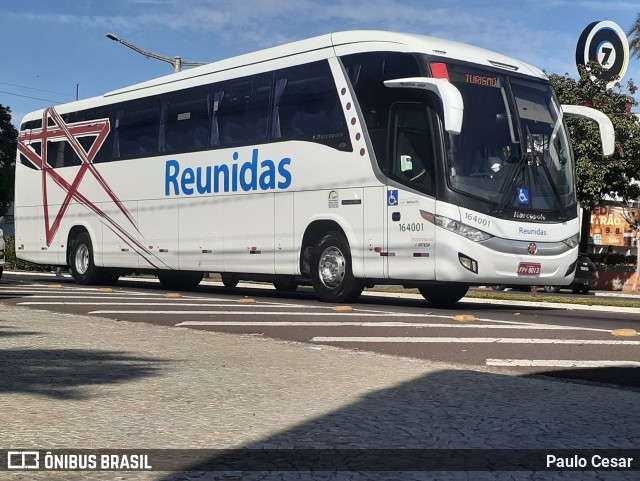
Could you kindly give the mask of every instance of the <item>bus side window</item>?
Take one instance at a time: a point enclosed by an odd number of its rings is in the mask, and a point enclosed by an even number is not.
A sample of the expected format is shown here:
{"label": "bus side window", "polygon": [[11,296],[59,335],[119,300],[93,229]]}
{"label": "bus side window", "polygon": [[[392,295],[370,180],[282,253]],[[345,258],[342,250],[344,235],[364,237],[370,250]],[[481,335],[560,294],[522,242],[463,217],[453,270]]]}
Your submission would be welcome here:
{"label": "bus side window", "polygon": [[430,118],[433,114],[429,108],[419,103],[396,103],[390,108],[391,118],[392,149],[389,170],[389,176],[403,184],[430,195],[434,195],[434,187],[433,182],[435,171],[435,155]]}
{"label": "bus side window", "polygon": [[[23,123],[20,127],[20,135],[27,139],[27,143],[30,149],[34,151],[38,157],[41,155],[41,141],[33,142],[29,142],[33,130],[38,130],[42,128],[42,119],[37,119],[39,120],[34,120]],[[25,166],[31,169],[36,169],[36,166],[22,153],[19,154],[20,163]]]}
{"label": "bus side window", "polygon": [[[54,168],[68,167],[70,166],[79,165],[81,161],[71,144],[65,139],[54,141],[47,141],[47,164]],[[63,122],[67,125],[74,122],[76,115],[72,113],[73,114],[64,114],[60,116]],[[52,127],[57,124],[49,117],[48,122],[49,126]]]}
{"label": "bus side window", "polygon": [[[113,110],[113,106],[108,106],[82,111],[76,112],[76,122],[83,122],[94,121],[109,119],[110,123],[110,130],[102,145],[95,155],[92,160],[93,163],[98,163],[111,161],[114,123],[112,114]],[[78,141],[81,145],[86,153],[89,153],[97,139],[95,135],[78,137]]]}
{"label": "bus side window", "polygon": [[356,95],[380,169],[385,173],[388,162],[388,134],[389,112],[390,107],[394,102],[413,99],[415,94],[405,89],[391,89],[384,86],[384,81],[399,78],[417,77],[421,75],[417,60],[414,56],[406,53],[390,52],[366,52],[341,57]]}
{"label": "bus side window", "polygon": [[160,113],[159,107],[160,103],[158,97],[152,97],[141,101],[125,103],[118,108],[115,121],[114,158],[134,158],[155,155],[157,151]]}
{"label": "bus side window", "polygon": [[348,151],[352,150],[346,123],[333,78],[327,61],[321,61],[281,70],[276,73],[276,92],[275,97],[276,105],[274,113],[274,125],[273,138],[283,140],[299,140],[317,142],[341,150]]}
{"label": "bus side window", "polygon": [[80,160],[73,150],[72,146],[65,140],[54,142],[47,142],[47,162],[51,167],[56,168],[66,167],[80,164]]}
{"label": "bus side window", "polygon": [[270,103],[272,74],[268,73],[244,78],[221,84],[215,86],[211,141],[214,146],[229,147],[255,144],[265,141],[267,137],[269,107]]}
{"label": "bus side window", "polygon": [[209,129],[209,108],[211,96],[206,88],[194,88],[186,91],[170,93],[163,101],[162,108],[159,147],[159,151],[167,153],[203,150],[208,147]]}

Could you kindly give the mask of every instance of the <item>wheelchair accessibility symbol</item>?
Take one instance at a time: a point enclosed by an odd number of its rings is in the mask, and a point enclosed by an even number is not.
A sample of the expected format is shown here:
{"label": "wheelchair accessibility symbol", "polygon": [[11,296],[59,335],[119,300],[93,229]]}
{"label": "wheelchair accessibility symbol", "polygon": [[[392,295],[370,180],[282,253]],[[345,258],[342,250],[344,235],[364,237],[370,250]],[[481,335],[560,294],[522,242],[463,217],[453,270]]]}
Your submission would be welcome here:
{"label": "wheelchair accessibility symbol", "polygon": [[517,189],[518,199],[518,203],[520,204],[529,205],[529,194],[528,189],[524,188],[519,188]]}
{"label": "wheelchair accessibility symbol", "polygon": [[398,190],[388,190],[387,193],[387,205],[390,206],[394,206],[398,205]]}

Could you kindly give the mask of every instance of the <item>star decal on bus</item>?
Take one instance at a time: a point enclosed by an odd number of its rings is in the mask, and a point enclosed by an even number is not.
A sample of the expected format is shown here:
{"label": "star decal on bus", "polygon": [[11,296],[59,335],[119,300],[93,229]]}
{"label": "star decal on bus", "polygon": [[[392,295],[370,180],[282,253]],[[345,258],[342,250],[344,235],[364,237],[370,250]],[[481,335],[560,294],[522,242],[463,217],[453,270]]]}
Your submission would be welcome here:
{"label": "star decal on bus", "polygon": [[[140,233],[135,219],[116,195],[93,163],[96,155],[104,143],[110,131],[110,122],[109,118],[71,123],[66,123],[53,107],[44,110],[41,127],[22,132],[18,140],[18,151],[38,170],[42,171],[42,184],[46,245],[50,247],[70,206],[72,199],[90,210],[102,219],[105,224],[120,238],[144,256],[143,252],[152,255],[136,238],[119,225],[116,221],[81,193],[79,188],[84,178],[89,174],[93,177],[135,229]],[[59,142],[66,141],[80,160],[81,165],[72,181],[68,181],[54,168],[48,158],[47,142]],[[51,223],[48,191],[49,178],[66,193],[63,200]],[[86,149],[79,139],[94,137],[93,143]],[[39,143],[39,149],[35,148]]]}

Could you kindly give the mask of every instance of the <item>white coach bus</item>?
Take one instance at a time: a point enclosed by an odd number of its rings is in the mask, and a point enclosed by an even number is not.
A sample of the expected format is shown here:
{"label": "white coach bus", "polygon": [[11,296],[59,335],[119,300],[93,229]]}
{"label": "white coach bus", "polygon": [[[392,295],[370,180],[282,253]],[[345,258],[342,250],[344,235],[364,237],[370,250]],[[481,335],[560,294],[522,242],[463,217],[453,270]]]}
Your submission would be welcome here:
{"label": "white coach bus", "polygon": [[371,31],[353,31],[326,35],[224,60],[83,100],[30,113],[21,123],[16,172],[15,224],[17,257],[37,264],[68,265],[79,284],[113,283],[126,272],[153,272],[167,288],[194,288],[208,272],[222,273],[224,284],[232,286],[240,279],[266,280],[287,291],[309,281],[322,302],[352,301],[370,284],[391,284],[415,287],[433,304],[451,304],[464,296],[470,285],[497,284],[563,285],[572,281],[577,256],[579,228],[574,161],[563,112],[589,117],[600,122],[604,154],[613,150],[613,129],[607,117],[589,108],[560,106],[545,75],[536,68],[500,54],[467,45],[423,36]]}

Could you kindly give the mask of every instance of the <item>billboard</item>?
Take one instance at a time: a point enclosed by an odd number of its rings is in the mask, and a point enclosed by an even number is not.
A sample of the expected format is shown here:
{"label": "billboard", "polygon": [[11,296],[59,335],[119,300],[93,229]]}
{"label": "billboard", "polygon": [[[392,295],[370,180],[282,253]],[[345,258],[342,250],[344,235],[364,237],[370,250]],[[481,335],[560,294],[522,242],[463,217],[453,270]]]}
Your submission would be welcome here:
{"label": "billboard", "polygon": [[591,243],[595,245],[618,246],[632,247],[635,243],[637,233],[625,219],[625,213],[635,212],[638,209],[624,209],[618,206],[604,205],[597,205],[591,213],[590,234]]}
{"label": "billboard", "polygon": [[608,82],[606,87],[611,88],[625,75],[629,61],[629,46],[626,34],[618,25],[610,21],[600,21],[592,23],[585,28],[580,37],[576,49],[576,65],[587,65],[591,60],[599,63],[604,69],[599,78]]}

